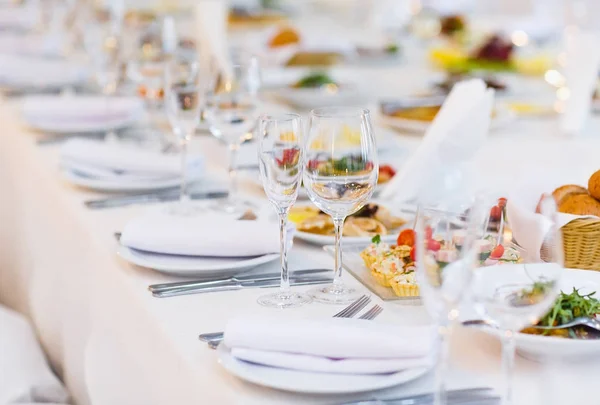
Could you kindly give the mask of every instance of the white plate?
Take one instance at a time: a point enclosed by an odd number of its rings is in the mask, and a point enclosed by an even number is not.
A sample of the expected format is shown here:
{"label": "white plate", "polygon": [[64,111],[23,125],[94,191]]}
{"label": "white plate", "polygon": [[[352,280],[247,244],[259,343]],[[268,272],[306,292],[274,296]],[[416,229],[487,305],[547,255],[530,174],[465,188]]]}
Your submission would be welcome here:
{"label": "white plate", "polygon": [[320,88],[313,89],[309,88],[298,88],[284,87],[274,91],[275,97],[292,106],[303,109],[308,109],[324,107],[334,105],[356,105],[362,103],[366,98],[365,93],[355,86],[350,84],[341,84],[337,91],[330,91]]}
{"label": "white plate", "polygon": [[14,90],[58,90],[66,86],[72,86],[81,84],[88,78],[89,74],[84,66],[62,59],[46,58],[35,56],[22,56],[6,54],[0,54],[0,84],[3,89]]}
{"label": "white plate", "polygon": [[270,367],[251,363],[239,360],[231,356],[230,349],[221,343],[218,348],[217,352],[220,364],[232,374],[242,379],[259,385],[282,390],[307,394],[344,394],[364,392],[378,390],[395,386],[417,379],[427,373],[427,368],[408,369],[391,374],[379,375],[350,375],[319,373],[314,373]]}
{"label": "white plate", "polygon": [[177,177],[167,179],[153,180],[140,180],[124,182],[117,180],[112,180],[89,177],[74,171],[62,169],[61,172],[65,180],[77,186],[86,188],[97,191],[106,192],[124,192],[143,191],[158,190],[175,187],[181,185],[181,179]]}
{"label": "white plate", "polygon": [[[379,119],[383,124],[400,131],[415,133],[425,133],[432,123],[430,122],[391,117],[383,114],[379,114]],[[495,106],[496,116],[491,120],[490,129],[494,130],[506,125],[516,119],[516,114],[508,108],[504,106]]]}
{"label": "white plate", "polygon": [[[518,333],[516,337],[517,352],[524,357],[533,360],[539,361],[552,358],[572,361],[576,361],[584,359],[589,359],[594,357],[600,359],[600,339],[592,340],[578,340]],[[600,273],[595,271],[573,270],[565,270],[565,273],[560,283],[562,290],[566,293],[570,293],[573,287],[581,289],[581,293],[590,293],[597,290],[597,298],[600,297]],[[490,333],[495,335],[499,332],[489,329],[485,329]]]}
{"label": "white plate", "polygon": [[279,254],[269,254],[257,257],[243,258],[197,257],[191,256],[167,255],[141,251],[120,245],[117,252],[119,256],[127,261],[136,265],[156,270],[168,274],[184,276],[212,277],[217,276],[223,277],[235,275],[249,270],[260,265],[279,259]]}

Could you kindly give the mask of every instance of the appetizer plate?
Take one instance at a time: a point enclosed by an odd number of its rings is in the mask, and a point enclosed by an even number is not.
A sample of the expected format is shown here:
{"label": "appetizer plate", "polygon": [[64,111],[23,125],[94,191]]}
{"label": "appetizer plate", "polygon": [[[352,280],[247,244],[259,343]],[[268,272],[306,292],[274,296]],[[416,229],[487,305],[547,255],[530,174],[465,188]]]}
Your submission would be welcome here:
{"label": "appetizer plate", "polygon": [[75,170],[62,168],[61,173],[63,178],[70,183],[77,186],[103,192],[128,192],[141,191],[160,190],[179,186],[181,182],[181,178],[175,177],[171,178],[154,180],[141,178],[136,180],[124,181],[117,179],[104,179],[91,177]]}
{"label": "appetizer plate", "polygon": [[365,99],[365,93],[356,86],[348,83],[341,83],[336,89],[322,88],[300,88],[284,87],[274,92],[275,97],[292,106],[303,109],[308,109],[324,107],[334,105],[356,105],[362,103]]}
{"label": "appetizer plate", "polygon": [[[385,125],[400,131],[420,134],[425,133],[432,123],[429,121],[416,120],[394,117],[384,114],[379,114],[380,121]],[[495,108],[496,115],[491,119],[490,129],[493,130],[500,128],[512,122],[516,119],[516,114],[506,106],[498,105]]]}
{"label": "appetizer plate", "polygon": [[[400,297],[395,294],[391,287],[385,287],[377,283],[362,259],[359,254],[368,246],[368,242],[363,244],[348,246],[342,246],[342,267],[351,274],[368,289],[384,301],[398,301],[403,304],[412,305],[421,305],[421,301],[420,297]],[[335,248],[332,244],[328,246],[324,246],[324,250],[335,258]],[[395,238],[393,242],[395,243]]]}
{"label": "appetizer plate", "polygon": [[[517,352],[522,356],[531,360],[538,361],[542,361],[546,359],[557,359],[573,361],[594,358],[600,359],[600,339],[590,340],[583,340],[518,333],[516,337]],[[573,287],[581,289],[581,293],[590,293],[596,291],[600,294],[600,273],[595,271],[575,270],[566,269],[560,284],[562,291],[567,292],[572,291]],[[487,331],[492,334],[498,336],[499,332],[493,329],[487,329]]]}
{"label": "appetizer plate", "polygon": [[221,277],[230,276],[242,273],[260,265],[279,259],[279,253],[247,258],[231,258],[190,256],[170,255],[143,251],[120,245],[117,251],[119,256],[129,262],[139,266],[153,269],[163,273],[181,276],[212,277],[217,276]]}
{"label": "appetizer plate", "polygon": [[217,350],[219,362],[228,372],[246,381],[263,386],[286,391],[308,394],[345,394],[372,391],[391,387],[412,381],[424,375],[429,370],[425,368],[419,368],[403,370],[392,374],[365,375],[314,373],[284,369],[260,365],[240,360],[233,357],[228,347],[221,343]]}

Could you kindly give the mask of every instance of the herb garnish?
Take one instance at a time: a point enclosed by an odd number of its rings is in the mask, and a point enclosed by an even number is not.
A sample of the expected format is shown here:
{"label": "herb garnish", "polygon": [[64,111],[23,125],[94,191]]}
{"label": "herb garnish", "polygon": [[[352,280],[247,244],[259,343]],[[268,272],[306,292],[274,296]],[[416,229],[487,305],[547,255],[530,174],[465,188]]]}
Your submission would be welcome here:
{"label": "herb garnish", "polygon": [[374,236],[371,240],[371,242],[375,244],[379,244],[381,241],[381,236],[378,234]]}
{"label": "herb garnish", "polygon": [[578,289],[574,288],[570,294],[566,294],[562,291],[551,310],[539,321],[538,325],[543,326],[559,326],[579,317],[593,317],[597,314],[600,314],[600,300],[593,297],[595,292],[585,295],[581,295]]}

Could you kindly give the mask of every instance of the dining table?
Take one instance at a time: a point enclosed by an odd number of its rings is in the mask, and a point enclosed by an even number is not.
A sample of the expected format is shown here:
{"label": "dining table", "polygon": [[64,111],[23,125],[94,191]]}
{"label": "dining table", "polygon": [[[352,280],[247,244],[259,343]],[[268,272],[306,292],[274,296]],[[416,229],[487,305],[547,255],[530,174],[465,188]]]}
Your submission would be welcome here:
{"label": "dining table", "polygon": [[[228,373],[219,363],[217,353],[197,338],[200,333],[222,331],[231,317],[278,312],[258,305],[256,300],[265,290],[257,289],[156,298],[148,290],[148,285],[182,279],[130,264],[117,255],[118,242],[114,236],[129,220],[149,208],[148,204],[100,210],[89,210],[83,202],[107,195],[69,185],[61,176],[59,169],[60,142],[38,143],[49,135],[28,128],[19,117],[20,98],[0,97],[0,301],[30,317],[50,363],[79,404],[109,405],[162,404],[335,404],[352,400],[401,396],[432,390],[432,373],[412,382],[382,391],[342,395],[310,395],[276,390],[246,382]],[[576,136],[561,134],[558,115],[535,117],[524,116],[490,132],[488,140],[466,169],[475,185],[501,194],[534,189],[542,184],[586,183],[589,175],[600,168],[600,116],[592,115],[584,133]],[[388,146],[379,157],[400,167],[421,142],[423,136],[390,129],[377,120],[379,100],[417,92],[430,85],[437,73],[425,63],[413,63],[409,48],[399,62],[391,65],[339,67],[369,90],[365,105],[374,112],[375,136]],[[600,373],[600,360],[538,362],[517,356],[514,384],[515,405],[585,403],[593,404],[598,396],[591,393]],[[500,340],[479,329],[456,326],[452,337],[449,388],[485,386],[501,389]],[[408,325],[429,323],[429,318],[423,306],[383,300],[373,295],[372,301],[385,309],[376,321]],[[226,172],[227,148],[209,133],[199,131],[190,144],[192,153],[204,155],[209,172],[223,177]],[[290,269],[333,268],[333,258],[320,247],[296,240],[289,255]],[[250,178],[258,176],[252,167],[241,174],[242,195],[260,210],[270,207],[262,189]],[[313,303],[299,308],[279,310],[279,315],[332,316],[340,306]],[[265,96],[262,109],[295,110]],[[347,272],[344,281],[367,294],[371,293]],[[258,272],[278,272],[277,261],[252,270]],[[249,142],[245,156],[251,161],[256,145]],[[542,82],[546,98],[554,97],[554,90]],[[253,238],[249,235],[231,234],[231,238]],[[387,205],[400,204],[390,199]]]}

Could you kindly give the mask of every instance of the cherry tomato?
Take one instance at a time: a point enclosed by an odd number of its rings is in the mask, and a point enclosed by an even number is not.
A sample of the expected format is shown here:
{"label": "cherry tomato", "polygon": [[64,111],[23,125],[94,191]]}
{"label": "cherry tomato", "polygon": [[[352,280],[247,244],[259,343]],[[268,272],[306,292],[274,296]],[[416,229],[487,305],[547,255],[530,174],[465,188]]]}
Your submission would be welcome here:
{"label": "cherry tomato", "polygon": [[415,232],[413,229],[404,229],[399,235],[397,239],[397,245],[401,246],[402,245],[411,246],[411,247],[415,245],[415,241],[416,237]]}
{"label": "cherry tomato", "polygon": [[489,257],[489,258],[494,259],[499,259],[503,256],[505,249],[503,245],[497,245],[492,251]]}
{"label": "cherry tomato", "polygon": [[428,225],[425,229],[425,239],[428,240],[432,239],[433,231],[433,229],[429,226]]}
{"label": "cherry tomato", "polygon": [[493,206],[490,212],[490,219],[494,221],[500,221],[502,214],[502,209],[498,206]]}
{"label": "cherry tomato", "polygon": [[433,251],[435,252],[440,250],[441,246],[440,242],[433,239],[429,239],[427,242],[427,246],[428,250]]}
{"label": "cherry tomato", "polygon": [[417,247],[413,246],[410,251],[410,258],[412,262],[415,262],[416,260],[416,248]]}
{"label": "cherry tomato", "polygon": [[389,165],[383,165],[379,167],[379,173],[384,173],[388,175],[390,176],[388,177],[393,177],[396,173],[395,169]]}
{"label": "cherry tomato", "polygon": [[499,198],[498,201],[498,205],[501,209],[502,208],[506,207],[507,201],[507,199],[505,198]]}

